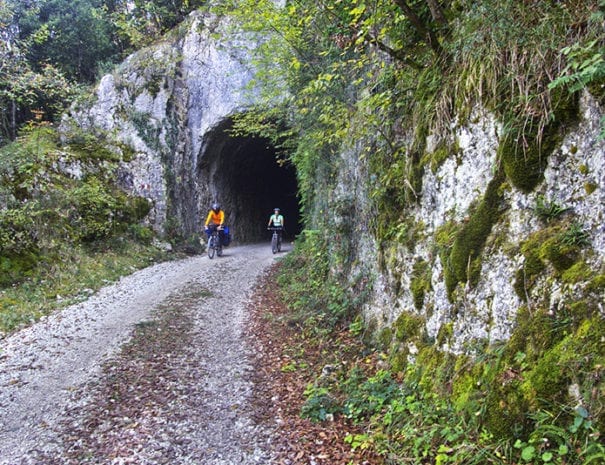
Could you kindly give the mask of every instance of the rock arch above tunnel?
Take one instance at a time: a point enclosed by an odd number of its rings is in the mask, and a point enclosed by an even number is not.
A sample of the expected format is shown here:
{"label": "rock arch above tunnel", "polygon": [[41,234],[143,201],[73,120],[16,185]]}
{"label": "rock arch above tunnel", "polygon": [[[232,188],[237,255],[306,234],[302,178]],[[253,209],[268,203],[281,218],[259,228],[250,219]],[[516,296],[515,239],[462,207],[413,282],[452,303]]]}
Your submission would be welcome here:
{"label": "rock arch above tunnel", "polygon": [[277,151],[267,139],[250,136],[236,136],[231,133],[232,121],[228,119],[207,133],[204,139],[198,165],[198,185],[207,187],[208,191],[200,196],[201,201],[200,212],[204,216],[212,202],[217,201],[225,211],[227,220],[235,240],[241,243],[268,240],[268,233],[266,227],[269,217],[275,207],[279,207],[285,217],[287,236],[292,237],[300,231],[300,217],[297,190],[296,172],[293,166],[278,157]]}

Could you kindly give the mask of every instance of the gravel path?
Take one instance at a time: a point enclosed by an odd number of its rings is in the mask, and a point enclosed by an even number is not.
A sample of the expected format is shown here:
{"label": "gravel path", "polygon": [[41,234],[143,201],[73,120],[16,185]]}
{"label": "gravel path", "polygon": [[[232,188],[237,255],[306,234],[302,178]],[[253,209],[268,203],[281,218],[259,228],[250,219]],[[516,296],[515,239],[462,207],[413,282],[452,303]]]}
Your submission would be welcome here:
{"label": "gravel path", "polygon": [[135,273],[100,291],[85,302],[70,307],[0,342],[0,465],[41,464],[184,464],[227,465],[270,464],[274,461],[266,452],[273,433],[272,426],[255,424],[250,399],[252,393],[250,351],[244,340],[243,331],[247,316],[246,307],[257,279],[276,260],[268,245],[228,247],[223,257],[212,260],[202,256],[156,265]]}

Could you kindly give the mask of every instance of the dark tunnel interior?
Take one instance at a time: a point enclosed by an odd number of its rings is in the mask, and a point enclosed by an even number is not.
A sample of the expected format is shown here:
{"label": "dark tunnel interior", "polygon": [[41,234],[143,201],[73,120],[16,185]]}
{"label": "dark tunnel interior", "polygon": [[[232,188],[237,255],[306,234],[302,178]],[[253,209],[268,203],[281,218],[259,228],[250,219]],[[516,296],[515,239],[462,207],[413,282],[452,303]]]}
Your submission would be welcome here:
{"label": "dark tunnel interior", "polygon": [[[275,207],[280,208],[285,224],[285,240],[292,240],[302,228],[297,191],[296,171],[292,165],[286,162],[278,162],[276,149],[264,138],[235,136],[229,131],[232,121],[227,121],[211,132],[206,139],[200,163],[200,182],[208,184],[210,191],[210,204],[214,201],[219,202],[226,215],[226,221],[232,231],[234,242],[247,243],[269,240],[270,234],[267,230],[267,222]],[[202,215],[207,211],[210,205],[202,206]]]}

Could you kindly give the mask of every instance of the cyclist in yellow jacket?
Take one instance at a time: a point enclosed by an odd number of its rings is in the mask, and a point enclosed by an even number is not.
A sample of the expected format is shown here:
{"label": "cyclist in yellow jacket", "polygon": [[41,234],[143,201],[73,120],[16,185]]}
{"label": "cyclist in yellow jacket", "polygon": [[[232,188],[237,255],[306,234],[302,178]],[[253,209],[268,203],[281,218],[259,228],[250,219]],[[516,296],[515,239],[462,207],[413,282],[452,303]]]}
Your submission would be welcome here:
{"label": "cyclist in yellow jacket", "polygon": [[223,240],[223,229],[225,218],[224,211],[220,207],[219,203],[213,203],[212,207],[207,216],[205,223],[205,232],[209,235],[217,228],[222,242]]}

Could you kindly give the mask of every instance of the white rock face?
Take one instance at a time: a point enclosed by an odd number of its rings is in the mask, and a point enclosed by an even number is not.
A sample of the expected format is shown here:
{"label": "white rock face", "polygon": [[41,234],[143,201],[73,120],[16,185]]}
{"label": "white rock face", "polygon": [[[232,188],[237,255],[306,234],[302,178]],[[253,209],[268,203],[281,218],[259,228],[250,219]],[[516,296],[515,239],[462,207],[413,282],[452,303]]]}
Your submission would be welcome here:
{"label": "white rock face", "polygon": [[[499,127],[494,118],[486,113],[478,113],[470,120],[475,122],[455,129],[460,152],[443,163],[434,174],[429,170],[424,174],[421,200],[412,213],[416,223],[422,224],[422,239],[416,242],[412,251],[400,246],[395,252],[396,256],[387,258],[390,267],[384,272],[373,267],[377,276],[372,303],[365,310],[366,319],[378,322],[380,326],[392,324],[402,312],[418,313],[426,317],[426,328],[430,337],[436,338],[444,323],[453,325],[453,336],[444,347],[454,352],[463,352],[478,341],[493,342],[508,339],[514,328],[516,313],[523,303],[514,290],[515,275],[525,261],[518,246],[534,232],[542,228],[534,211],[538,196],[569,209],[590,237],[591,245],[588,262],[595,270],[603,270],[605,259],[605,140],[598,140],[603,111],[589,95],[585,94],[581,101],[581,120],[576,128],[568,133],[561,145],[549,158],[543,181],[533,193],[526,194],[513,188],[505,193],[506,209],[493,229],[490,237],[500,240],[489,242],[484,249],[479,283],[475,287],[461,285],[453,302],[448,299],[441,262],[435,251],[435,231],[448,221],[462,222],[468,216],[470,205],[481,200],[494,173]],[[424,308],[416,310],[410,287],[414,263],[420,259],[429,263],[432,271],[431,290],[426,293]],[[550,296],[550,308],[555,311],[575,289],[556,280],[540,280],[529,299]],[[605,302],[601,311],[605,313]]]}
{"label": "white rock face", "polygon": [[245,109],[254,102],[250,98],[252,94],[246,89],[253,75],[250,65],[249,49],[252,45],[244,39],[231,34],[225,35],[226,39],[216,40],[216,33],[225,32],[230,25],[225,19],[219,20],[213,17],[199,15],[193,23],[190,32],[185,38],[182,45],[182,58],[181,69],[185,86],[188,93],[187,109],[188,119],[188,128],[191,134],[192,154],[198,157],[205,134],[227,117]]}
{"label": "white rock face", "polygon": [[425,175],[423,181],[423,189],[420,207],[415,213],[416,220],[425,222],[427,229],[427,233],[432,233],[444,223],[450,220],[460,221],[467,215],[470,204],[480,198],[492,177],[496,161],[496,151],[498,146],[497,133],[499,127],[491,115],[485,113],[478,115],[474,115],[473,120],[479,119],[478,123],[457,129],[456,134],[461,154],[459,157],[451,157],[444,162],[435,174],[429,171]]}

